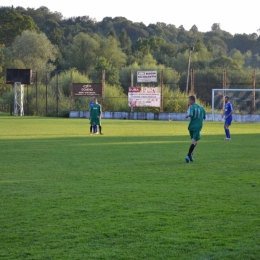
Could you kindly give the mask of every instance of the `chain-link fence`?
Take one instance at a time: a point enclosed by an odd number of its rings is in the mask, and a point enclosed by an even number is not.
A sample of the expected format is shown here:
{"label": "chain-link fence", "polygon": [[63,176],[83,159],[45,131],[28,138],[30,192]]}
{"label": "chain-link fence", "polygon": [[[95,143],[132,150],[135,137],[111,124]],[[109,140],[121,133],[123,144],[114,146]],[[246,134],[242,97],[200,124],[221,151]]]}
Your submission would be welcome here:
{"label": "chain-link fence", "polygon": [[[128,102],[128,87],[133,86],[144,86],[149,87],[153,86],[162,88],[162,103],[161,108],[147,107],[135,107],[134,112],[185,112],[187,109],[187,95],[194,92],[198,98],[210,110],[212,98],[212,89],[227,88],[258,88],[260,85],[260,71],[252,69],[248,70],[229,70],[221,69],[191,70],[190,77],[187,82],[187,72],[179,72],[173,69],[167,69],[161,70],[148,68],[141,71],[157,71],[157,81],[148,83],[138,82],[137,77],[137,70],[124,69],[118,70],[105,70],[105,84],[103,97],[99,97],[98,101],[103,104],[103,111],[131,111]],[[59,116],[68,116],[70,110],[78,110],[85,111],[89,109],[90,97],[73,97],[71,94],[71,87],[72,83],[102,83],[102,71],[78,71],[74,70],[68,71],[57,71],[51,72],[42,71],[33,73],[32,85],[25,85],[24,92],[24,115]],[[6,86],[3,82],[0,86],[0,110],[11,114],[13,110],[13,105],[14,91],[12,85]]]}

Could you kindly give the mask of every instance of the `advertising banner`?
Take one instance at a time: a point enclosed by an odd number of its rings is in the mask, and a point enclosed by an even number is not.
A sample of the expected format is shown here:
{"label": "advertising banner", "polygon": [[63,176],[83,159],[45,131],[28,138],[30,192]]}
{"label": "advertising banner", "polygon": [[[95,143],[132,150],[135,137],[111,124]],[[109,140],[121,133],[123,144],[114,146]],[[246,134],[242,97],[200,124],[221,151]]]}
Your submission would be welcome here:
{"label": "advertising banner", "polygon": [[102,96],[102,83],[73,83],[72,88],[72,95],[75,96]]}
{"label": "advertising banner", "polygon": [[137,71],[137,82],[140,83],[157,82],[157,71]]}
{"label": "advertising banner", "polygon": [[128,103],[129,107],[160,107],[161,95],[161,87],[129,87],[128,92]]}

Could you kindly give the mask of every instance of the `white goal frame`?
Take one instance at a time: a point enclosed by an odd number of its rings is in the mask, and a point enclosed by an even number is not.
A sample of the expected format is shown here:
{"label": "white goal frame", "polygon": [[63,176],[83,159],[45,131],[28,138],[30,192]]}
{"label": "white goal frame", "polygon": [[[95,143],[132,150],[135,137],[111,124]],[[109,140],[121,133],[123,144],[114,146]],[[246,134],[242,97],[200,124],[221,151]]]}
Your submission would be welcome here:
{"label": "white goal frame", "polygon": [[260,90],[260,89],[229,89],[231,88],[226,89],[220,88],[222,89],[212,89],[212,121],[215,121],[215,115],[214,111],[215,109],[214,104],[215,92],[220,91],[224,92],[223,93],[223,98],[226,94],[226,92],[243,91],[249,91],[253,93],[255,92],[259,92]]}

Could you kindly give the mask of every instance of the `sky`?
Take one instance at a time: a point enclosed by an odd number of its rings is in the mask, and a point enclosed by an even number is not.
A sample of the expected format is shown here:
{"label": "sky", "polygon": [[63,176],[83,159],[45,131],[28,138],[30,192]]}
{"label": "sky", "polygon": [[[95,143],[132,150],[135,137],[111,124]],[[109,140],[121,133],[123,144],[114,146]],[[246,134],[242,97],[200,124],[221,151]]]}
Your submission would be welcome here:
{"label": "sky", "polygon": [[117,0],[75,0],[71,1],[47,0],[43,1],[33,0],[0,0],[0,6],[9,6],[13,5],[14,7],[21,6],[25,8],[32,8],[36,9],[41,6],[45,6],[52,12],[59,12],[66,18],[77,16],[88,16],[100,22],[104,17],[124,17],[134,22],[142,22],[147,25],[153,23],[162,22],[168,24],[172,24],[178,27],[182,24],[187,31],[195,24],[201,32],[205,32],[210,31],[213,23],[219,23],[221,29],[233,34],[248,34],[257,33],[257,30],[260,29],[260,0],[254,0],[241,1],[237,0],[220,0],[216,1],[206,0],[199,0],[195,1],[189,0],[161,0],[157,1],[139,0],[131,0],[127,1]]}

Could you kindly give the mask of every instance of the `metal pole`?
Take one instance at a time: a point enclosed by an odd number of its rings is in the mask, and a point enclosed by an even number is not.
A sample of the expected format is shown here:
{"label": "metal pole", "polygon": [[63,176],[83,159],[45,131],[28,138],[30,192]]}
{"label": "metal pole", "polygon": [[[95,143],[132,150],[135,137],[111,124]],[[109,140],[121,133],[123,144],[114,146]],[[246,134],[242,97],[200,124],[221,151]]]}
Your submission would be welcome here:
{"label": "metal pole", "polygon": [[225,90],[226,88],[226,83],[227,85],[226,80],[226,70],[224,67],[223,72],[223,92],[225,96],[226,92]]}
{"label": "metal pole", "polygon": [[36,73],[36,114],[38,117],[38,91],[37,82],[38,82],[37,75],[37,71]]}
{"label": "metal pole", "polygon": [[214,121],[214,89],[212,89],[212,121]]}
{"label": "metal pole", "polygon": [[17,116],[17,83],[14,83],[14,116]]}
{"label": "metal pole", "polygon": [[223,111],[225,108],[225,100],[226,90],[225,92],[226,88],[226,70],[224,67],[223,72]]}
{"label": "metal pole", "polygon": [[160,75],[160,79],[161,93],[161,101],[160,108],[160,112],[163,112],[163,84],[164,72],[162,69]]}
{"label": "metal pole", "polygon": [[[135,86],[134,85],[134,72],[135,71],[131,70],[131,87]],[[131,111],[132,113],[134,109],[131,103]]]}
{"label": "metal pole", "polygon": [[21,82],[15,82],[14,85],[14,115],[17,116],[19,115],[22,116],[24,115],[24,105],[23,107],[24,99],[24,85],[21,84]]}
{"label": "metal pole", "polygon": [[20,99],[21,97],[20,104],[20,116],[24,116],[24,105],[23,107],[24,101],[24,85],[21,84],[20,88],[21,94],[19,95],[21,95]]}
{"label": "metal pole", "polygon": [[134,70],[131,70],[131,87],[135,86],[134,85]]}
{"label": "metal pole", "polygon": [[105,70],[102,70],[102,111],[104,111],[104,96],[105,82]]}
{"label": "metal pole", "polygon": [[28,84],[27,86],[27,117],[29,114],[29,108],[28,95]]}
{"label": "metal pole", "polygon": [[194,47],[190,47],[189,51],[188,66],[187,74],[186,89],[186,94],[188,94],[189,80],[190,66],[191,54],[194,49]]}
{"label": "metal pole", "polygon": [[46,71],[46,115],[47,117],[48,109],[48,103],[47,90],[48,85],[47,82],[48,79],[47,76],[48,78],[47,73]]}
{"label": "metal pole", "polygon": [[56,116],[58,116],[58,72],[56,72]]}
{"label": "metal pole", "polygon": [[191,95],[194,95],[194,69],[191,69]]}
{"label": "metal pole", "polygon": [[73,97],[72,91],[73,93],[72,89],[73,85],[73,72],[71,69],[70,74],[70,81],[71,79],[70,86],[70,91],[71,89],[70,94],[70,112],[72,109],[72,105],[73,99],[72,101]]}
{"label": "metal pole", "polygon": [[[254,90],[252,95],[253,95],[252,109],[252,113],[255,113],[256,102],[255,97],[255,92]],[[253,89],[257,88],[256,87],[256,69],[254,69],[253,74]]]}

